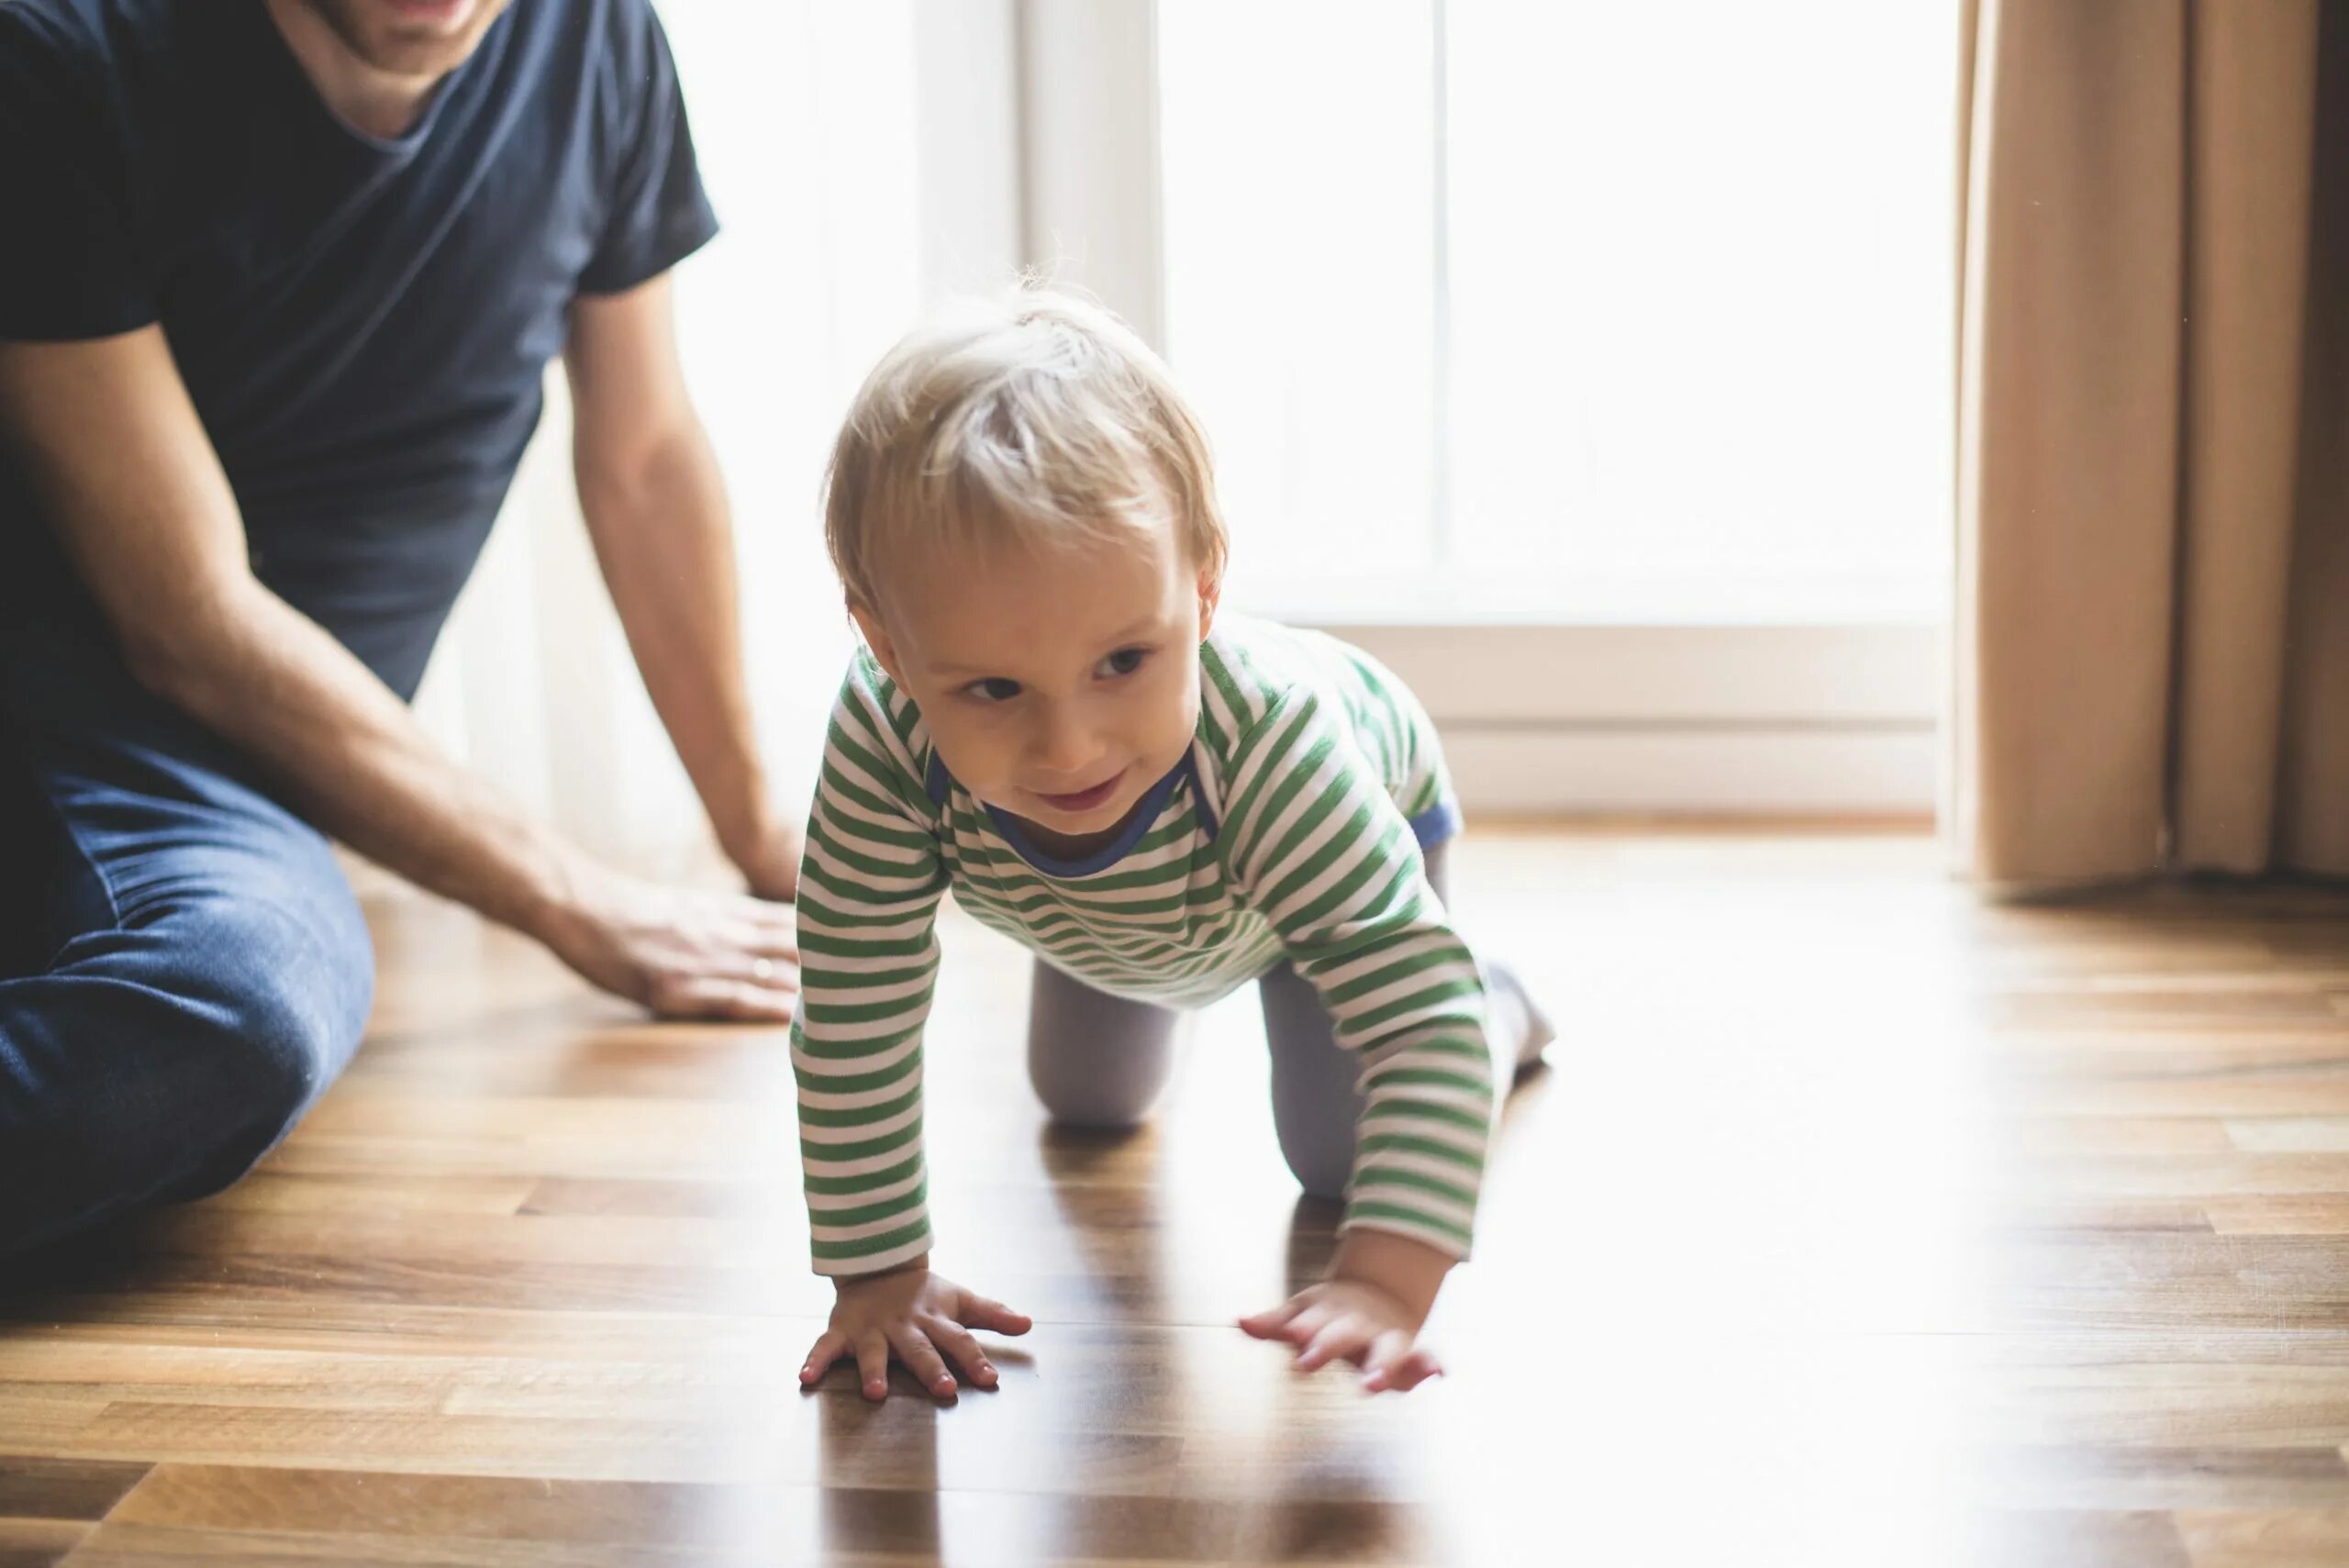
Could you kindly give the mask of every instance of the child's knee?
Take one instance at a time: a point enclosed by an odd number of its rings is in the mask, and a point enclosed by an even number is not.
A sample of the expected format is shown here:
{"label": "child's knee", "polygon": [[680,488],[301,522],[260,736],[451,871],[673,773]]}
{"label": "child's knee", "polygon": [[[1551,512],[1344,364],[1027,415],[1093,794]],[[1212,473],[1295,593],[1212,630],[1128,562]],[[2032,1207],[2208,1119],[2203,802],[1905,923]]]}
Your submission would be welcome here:
{"label": "child's knee", "polygon": [[1180,1015],[1169,1009],[1101,992],[1038,961],[1032,976],[1027,1058],[1030,1081],[1038,1097],[1056,1122],[1079,1128],[1126,1129],[1142,1122],[1172,1075],[1181,1023]]}
{"label": "child's knee", "polygon": [[1352,1170],[1353,1151],[1350,1139],[1341,1147],[1336,1140],[1326,1139],[1292,1139],[1285,1136],[1281,1141],[1283,1155],[1304,1194],[1311,1197],[1342,1201]]}
{"label": "child's knee", "polygon": [[1087,1129],[1129,1129],[1144,1121],[1172,1073],[1173,1042],[1150,1040],[1107,1045],[1095,1041],[1067,1042],[1031,1038],[1029,1054],[1030,1077],[1034,1092],[1054,1122]]}
{"label": "child's knee", "polygon": [[1276,1065],[1273,1086],[1275,1131],[1282,1155],[1302,1189],[1309,1195],[1325,1198],[1342,1198],[1352,1172],[1356,1146],[1355,1115],[1358,1098],[1343,1082],[1312,1083],[1319,1074],[1279,1072]]}
{"label": "child's knee", "polygon": [[1031,1074],[1031,1082],[1041,1102],[1054,1123],[1083,1129],[1120,1129],[1135,1127],[1145,1119],[1157,1096],[1154,1084],[1146,1091],[1130,1083],[1100,1083],[1066,1075],[1048,1079]]}

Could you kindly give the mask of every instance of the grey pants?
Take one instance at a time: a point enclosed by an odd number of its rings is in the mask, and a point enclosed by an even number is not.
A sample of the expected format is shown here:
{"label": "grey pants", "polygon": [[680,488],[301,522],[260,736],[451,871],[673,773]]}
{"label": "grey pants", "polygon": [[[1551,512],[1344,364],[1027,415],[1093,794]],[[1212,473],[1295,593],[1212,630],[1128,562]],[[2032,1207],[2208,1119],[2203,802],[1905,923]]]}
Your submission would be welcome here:
{"label": "grey pants", "polygon": [[[1173,1073],[1181,1011],[1105,994],[1038,960],[1033,970],[1028,1053],[1030,1080],[1047,1110],[1060,1122],[1084,1127],[1128,1127],[1141,1121]],[[1360,1059],[1335,1042],[1330,1020],[1312,985],[1285,963],[1258,982],[1270,1053],[1272,1106],[1281,1151],[1305,1192],[1320,1197],[1342,1197],[1353,1162],[1356,1123],[1364,1101],[1357,1084]],[[1440,898],[1449,899],[1447,844],[1439,844],[1426,854],[1427,878]],[[1505,1061],[1504,1041],[1495,1040],[1495,1055]]]}

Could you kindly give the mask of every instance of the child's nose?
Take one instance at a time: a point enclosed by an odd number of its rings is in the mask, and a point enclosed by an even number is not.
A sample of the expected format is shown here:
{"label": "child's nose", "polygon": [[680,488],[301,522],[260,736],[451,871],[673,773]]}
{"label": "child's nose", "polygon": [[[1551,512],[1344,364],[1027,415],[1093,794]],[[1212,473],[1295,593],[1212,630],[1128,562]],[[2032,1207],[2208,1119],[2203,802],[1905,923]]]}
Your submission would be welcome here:
{"label": "child's nose", "polygon": [[1073,715],[1063,713],[1047,714],[1036,741],[1035,757],[1039,767],[1045,772],[1075,775],[1090,768],[1102,755],[1102,748],[1090,728]]}

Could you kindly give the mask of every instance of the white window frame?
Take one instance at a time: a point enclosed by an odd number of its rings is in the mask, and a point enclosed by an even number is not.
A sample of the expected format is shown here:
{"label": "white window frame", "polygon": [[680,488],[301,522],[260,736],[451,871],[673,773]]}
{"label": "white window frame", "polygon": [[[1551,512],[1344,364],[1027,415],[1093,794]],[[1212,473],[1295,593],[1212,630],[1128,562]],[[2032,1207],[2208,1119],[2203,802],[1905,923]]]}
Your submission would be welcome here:
{"label": "white window frame", "polygon": [[[1333,610],[1308,603],[1282,618],[1334,631],[1388,663],[1411,684],[1441,726],[1464,803],[1472,812],[1920,817],[1934,811],[1941,768],[1940,720],[1946,684],[1946,622],[1931,612],[1765,615],[1520,613],[1510,619]],[[927,280],[938,289],[989,285],[1029,265],[1084,284],[1163,348],[1164,333],[1156,0],[914,0],[925,119],[920,130]]]}

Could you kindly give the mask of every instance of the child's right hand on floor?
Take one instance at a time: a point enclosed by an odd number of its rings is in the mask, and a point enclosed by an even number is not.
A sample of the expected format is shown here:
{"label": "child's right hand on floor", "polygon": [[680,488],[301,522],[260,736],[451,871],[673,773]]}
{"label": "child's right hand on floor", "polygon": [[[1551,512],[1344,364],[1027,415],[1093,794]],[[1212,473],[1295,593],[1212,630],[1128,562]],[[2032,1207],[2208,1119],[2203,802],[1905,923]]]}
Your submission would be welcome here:
{"label": "child's right hand on floor", "polygon": [[975,1386],[993,1389],[998,1377],[971,1329],[984,1329],[1017,1337],[1032,1327],[1030,1318],[929,1271],[926,1257],[885,1273],[836,1282],[837,1298],[827,1330],[814,1343],[800,1374],[803,1386],[813,1386],[837,1360],[852,1356],[861,1370],[863,1396],[879,1402],[887,1396],[886,1370],[892,1352],[935,1397],[950,1400],[956,1396],[957,1383],[945,1360],[949,1355]]}

